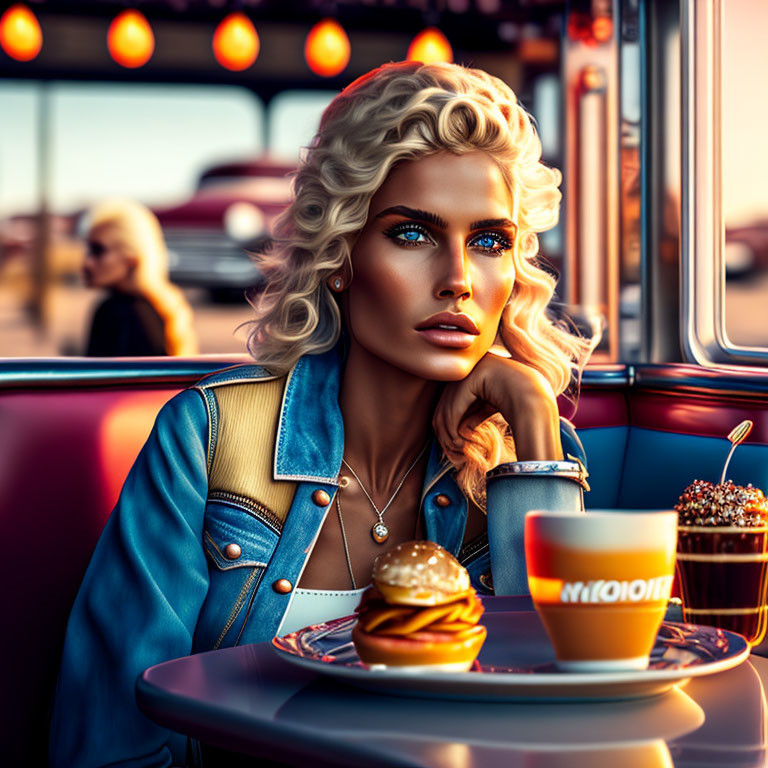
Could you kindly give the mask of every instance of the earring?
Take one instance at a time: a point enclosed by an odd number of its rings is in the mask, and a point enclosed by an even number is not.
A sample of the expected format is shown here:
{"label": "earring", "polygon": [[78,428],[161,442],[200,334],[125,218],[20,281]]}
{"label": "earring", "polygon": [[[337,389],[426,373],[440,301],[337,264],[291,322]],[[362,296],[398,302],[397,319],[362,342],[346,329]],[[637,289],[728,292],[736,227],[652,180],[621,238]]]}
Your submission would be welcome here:
{"label": "earring", "polygon": [[340,291],[342,288],[343,284],[341,278],[337,276],[333,279],[332,286],[335,291]]}

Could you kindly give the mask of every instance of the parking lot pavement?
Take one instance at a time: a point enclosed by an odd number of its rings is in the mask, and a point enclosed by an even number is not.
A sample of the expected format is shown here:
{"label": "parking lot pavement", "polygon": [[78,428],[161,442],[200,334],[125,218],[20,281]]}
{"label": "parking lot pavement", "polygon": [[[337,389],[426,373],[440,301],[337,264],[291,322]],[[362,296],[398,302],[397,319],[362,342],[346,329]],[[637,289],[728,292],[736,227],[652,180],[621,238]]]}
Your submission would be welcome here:
{"label": "parking lot pavement", "polygon": [[[41,357],[65,355],[75,356],[83,354],[92,314],[103,295],[79,285],[56,285],[50,291],[47,314],[48,318],[45,331],[38,330],[33,323],[30,314],[25,308],[25,291],[22,285],[8,281],[0,281],[0,357]],[[245,300],[240,304],[209,304],[203,291],[191,289],[185,292],[194,309],[196,329],[201,353],[244,353],[247,330],[236,328],[251,318],[252,310]]]}

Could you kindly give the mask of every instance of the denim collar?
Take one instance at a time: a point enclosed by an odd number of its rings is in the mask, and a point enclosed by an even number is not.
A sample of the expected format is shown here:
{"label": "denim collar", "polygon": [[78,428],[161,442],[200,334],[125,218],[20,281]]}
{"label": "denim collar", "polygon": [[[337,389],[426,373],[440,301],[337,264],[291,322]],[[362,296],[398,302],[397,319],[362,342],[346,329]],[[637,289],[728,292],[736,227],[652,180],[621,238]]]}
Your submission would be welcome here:
{"label": "denim collar", "polygon": [[[278,426],[278,433],[274,464],[274,476],[275,480],[314,481],[337,485],[344,448],[344,428],[338,400],[343,359],[338,347],[323,353],[303,356],[289,374],[284,392]],[[424,485],[425,491],[450,468],[437,441],[433,437]]]}

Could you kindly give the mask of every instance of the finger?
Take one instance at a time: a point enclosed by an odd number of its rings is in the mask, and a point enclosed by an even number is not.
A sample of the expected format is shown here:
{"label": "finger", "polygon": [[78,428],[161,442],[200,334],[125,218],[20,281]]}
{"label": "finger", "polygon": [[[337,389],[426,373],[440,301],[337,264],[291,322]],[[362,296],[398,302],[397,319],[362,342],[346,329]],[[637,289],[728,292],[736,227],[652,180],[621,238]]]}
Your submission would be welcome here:
{"label": "finger", "polygon": [[438,441],[445,451],[447,441],[447,435],[444,426],[444,420],[440,406],[438,405],[433,416],[432,424],[434,433]]}
{"label": "finger", "polygon": [[465,440],[469,439],[477,427],[496,413],[495,409],[484,403],[482,408],[476,409],[472,412],[466,415],[462,420],[459,427],[459,433]]}
{"label": "finger", "polygon": [[446,455],[452,463],[456,464],[461,454],[461,446],[456,444],[453,440],[446,427],[445,418],[445,409],[444,400],[440,401],[433,417],[433,429],[437,439]]}
{"label": "finger", "polygon": [[445,449],[445,455],[448,459],[455,467],[460,468],[466,463],[466,458],[463,451],[456,450],[448,448],[450,449]]}
{"label": "finger", "polygon": [[441,399],[436,410],[433,421],[435,432],[445,455],[454,466],[461,467],[467,462],[464,453],[465,440],[458,435],[451,432],[448,428],[446,420],[449,406],[453,398],[453,392],[458,385],[451,385],[452,390],[444,393],[445,397]]}
{"label": "finger", "polygon": [[448,396],[446,390],[444,390],[438,402],[433,415],[432,423],[433,429],[437,438],[442,443],[445,437],[445,418],[444,414],[445,408],[445,401]]}
{"label": "finger", "polygon": [[446,401],[443,417],[443,425],[451,442],[464,442],[459,430],[460,424],[467,414],[472,412],[472,408],[477,406],[478,396],[472,389],[469,379],[465,379],[454,390]]}
{"label": "finger", "polygon": [[447,384],[444,390],[436,408],[433,423],[435,427],[440,433],[446,442],[451,442],[456,437],[451,432],[450,428],[451,410],[459,388],[464,382],[456,384]]}

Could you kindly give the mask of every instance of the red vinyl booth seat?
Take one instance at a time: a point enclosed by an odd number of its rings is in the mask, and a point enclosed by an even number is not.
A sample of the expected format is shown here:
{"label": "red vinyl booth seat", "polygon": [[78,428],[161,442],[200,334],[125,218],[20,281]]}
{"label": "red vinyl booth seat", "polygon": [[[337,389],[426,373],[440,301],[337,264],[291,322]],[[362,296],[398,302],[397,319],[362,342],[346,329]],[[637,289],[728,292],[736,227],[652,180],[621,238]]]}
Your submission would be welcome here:
{"label": "red vinyl booth seat", "polygon": [[68,613],[92,552],[131,465],[151,429],[157,411],[178,389],[63,389],[0,393],[0,509],[5,554],[0,561],[0,582],[3,586],[2,613],[3,617],[2,656],[5,666],[0,733],[0,763],[7,765],[45,765],[48,714]]}

